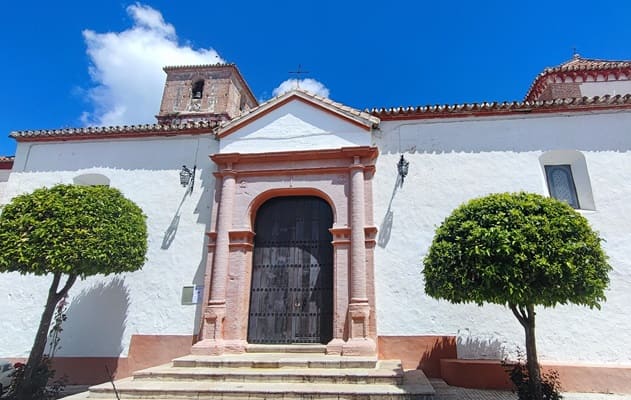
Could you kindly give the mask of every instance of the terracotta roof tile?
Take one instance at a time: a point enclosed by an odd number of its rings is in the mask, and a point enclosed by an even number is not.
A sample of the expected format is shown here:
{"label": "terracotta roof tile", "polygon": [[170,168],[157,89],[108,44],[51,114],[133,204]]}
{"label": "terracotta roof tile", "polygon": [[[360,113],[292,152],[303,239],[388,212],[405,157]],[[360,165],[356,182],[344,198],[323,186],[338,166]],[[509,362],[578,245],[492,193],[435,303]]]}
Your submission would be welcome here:
{"label": "terracotta roof tile", "polygon": [[212,64],[190,65],[180,65],[166,66],[162,69],[165,71],[172,70],[179,70],[192,69],[197,70],[201,69],[216,68],[232,67],[236,68],[236,64],[232,63],[217,63],[216,64]]}
{"label": "terracotta roof tile", "polygon": [[631,108],[631,94],[610,96],[609,95],[590,97],[559,99],[544,101],[489,102],[446,105],[432,105],[411,107],[377,108],[365,111],[384,120],[407,119],[421,119],[497,115],[513,113],[535,113],[573,111],[600,109],[607,109],[620,107],[625,108]]}
{"label": "terracotta roof tile", "polygon": [[557,76],[564,80],[569,77],[573,80],[579,77],[583,80],[590,76],[594,78],[599,75],[604,75],[605,80],[608,80],[610,75],[614,75],[616,79],[623,76],[623,79],[631,79],[631,61],[619,61],[582,58],[579,54],[575,54],[573,58],[557,66],[545,68],[535,79],[531,85],[525,97],[526,101],[536,100],[538,96],[542,93],[548,84],[548,79]]}
{"label": "terracotta roof tile", "polygon": [[590,59],[579,57],[581,55],[575,54],[573,58],[555,67],[548,67],[544,69],[543,73],[549,72],[566,71],[573,71],[589,69],[600,69],[623,68],[627,68],[631,67],[631,61],[616,61],[612,60]]}
{"label": "terracotta roof tile", "polygon": [[11,132],[9,136],[14,138],[18,141],[23,140],[48,138],[55,139],[60,139],[78,137],[84,138],[115,137],[119,137],[123,138],[127,137],[150,136],[162,136],[181,133],[199,133],[210,132],[217,126],[217,122],[207,121],[196,121],[179,124],[155,124],[133,125],[98,127],[69,128],[49,130],[35,130],[15,131]]}

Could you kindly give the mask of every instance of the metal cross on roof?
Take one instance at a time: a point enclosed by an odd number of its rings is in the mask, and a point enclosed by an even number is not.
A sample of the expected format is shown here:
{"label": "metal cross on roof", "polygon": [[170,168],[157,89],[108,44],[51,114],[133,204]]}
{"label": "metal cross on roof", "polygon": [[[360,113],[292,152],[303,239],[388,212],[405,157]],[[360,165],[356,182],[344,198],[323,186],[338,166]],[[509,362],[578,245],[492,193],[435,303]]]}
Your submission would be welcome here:
{"label": "metal cross on roof", "polygon": [[309,71],[306,71],[302,70],[302,68],[301,64],[298,64],[296,71],[290,71],[287,73],[291,74],[295,74],[296,76],[296,88],[299,88],[300,75],[309,73]]}
{"label": "metal cross on roof", "polygon": [[578,52],[576,47],[573,47],[573,58],[576,59],[580,58],[580,54]]}

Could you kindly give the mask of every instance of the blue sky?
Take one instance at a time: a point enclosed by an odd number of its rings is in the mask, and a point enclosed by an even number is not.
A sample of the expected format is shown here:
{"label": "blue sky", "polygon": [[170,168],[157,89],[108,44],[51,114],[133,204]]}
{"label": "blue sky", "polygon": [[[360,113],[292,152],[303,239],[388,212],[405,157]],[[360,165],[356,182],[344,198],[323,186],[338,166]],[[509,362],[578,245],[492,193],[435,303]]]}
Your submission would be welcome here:
{"label": "blue sky", "polygon": [[6,136],[13,130],[48,129],[99,124],[153,123],[165,77],[160,66],[219,60],[236,63],[258,99],[267,100],[299,64],[310,73],[306,77],[319,82],[332,99],[360,109],[364,108],[488,101],[521,100],[535,77],[544,67],[557,65],[571,58],[574,47],[585,58],[631,59],[631,3],[604,4],[584,1],[490,1],[400,2],[354,1],[172,1],[117,2],[70,0],[59,2],[37,1],[5,2],[0,20],[1,77],[0,114],[0,155],[13,155],[16,144]]}

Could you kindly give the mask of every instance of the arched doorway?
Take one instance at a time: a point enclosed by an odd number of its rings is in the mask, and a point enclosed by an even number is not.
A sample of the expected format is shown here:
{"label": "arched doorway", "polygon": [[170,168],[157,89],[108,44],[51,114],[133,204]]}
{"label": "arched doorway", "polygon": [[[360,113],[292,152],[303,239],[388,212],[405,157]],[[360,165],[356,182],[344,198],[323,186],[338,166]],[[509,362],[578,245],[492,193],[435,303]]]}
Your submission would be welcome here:
{"label": "arched doorway", "polygon": [[255,221],[255,232],[248,328],[248,342],[263,344],[298,343],[328,343],[333,337],[333,255],[332,236],[329,230],[333,222],[333,213],[328,203],[321,198],[310,196],[272,198],[264,203],[258,210]]}

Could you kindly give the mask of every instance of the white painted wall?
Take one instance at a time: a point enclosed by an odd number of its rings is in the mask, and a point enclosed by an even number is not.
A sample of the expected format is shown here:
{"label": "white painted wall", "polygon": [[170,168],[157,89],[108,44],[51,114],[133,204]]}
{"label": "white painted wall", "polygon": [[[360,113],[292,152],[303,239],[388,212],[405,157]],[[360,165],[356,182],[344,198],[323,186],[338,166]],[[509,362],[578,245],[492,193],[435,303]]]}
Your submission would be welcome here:
{"label": "white painted wall", "polygon": [[[116,188],[141,207],[146,215],[149,235],[147,261],[142,270],[113,277],[93,277],[77,282],[70,292],[70,304],[58,356],[126,356],[132,334],[196,334],[199,318],[199,306],[181,305],[182,286],[203,283],[206,259],[205,236],[209,222],[214,191],[213,164],[207,155],[218,152],[218,142],[209,135],[106,141],[80,141],[57,143],[18,143],[14,170],[7,183],[5,195],[1,201],[5,203],[17,194],[30,192],[36,188],[61,183],[72,183],[75,176],[89,173],[105,175]],[[45,296],[51,281],[50,277],[23,276],[15,273],[0,275],[0,292],[3,298],[1,323],[0,357],[22,357],[28,355],[45,301]],[[198,165],[193,195],[187,195],[179,183],[179,170],[183,164],[189,166]]]}
{"label": "white painted wall", "polygon": [[[431,299],[423,293],[422,260],[433,238],[434,230],[455,207],[472,198],[494,192],[522,190],[547,194],[545,178],[540,162],[541,155],[552,150],[577,150],[583,152],[591,181],[595,210],[582,212],[607,241],[603,244],[614,268],[607,300],[600,311],[573,306],[538,311],[538,336],[540,356],[543,360],[631,364],[631,319],[627,308],[631,300],[631,263],[629,257],[631,238],[631,186],[627,185],[631,169],[631,111],[602,113],[384,122],[371,139],[381,149],[374,181],[374,219],[380,230],[375,256],[378,331],[379,335],[457,335],[460,358],[497,358],[523,347],[523,331],[509,310],[499,306],[454,305]],[[115,278],[90,278],[76,284],[71,293],[69,319],[65,327],[61,356],[125,356],[132,334],[190,334],[196,332],[200,307],[180,305],[181,286],[202,283],[205,265],[204,232],[208,230],[214,186],[213,167],[207,155],[220,151],[218,143],[209,137],[173,137],[137,140],[20,144],[3,201],[41,186],[72,182],[75,176],[91,173],[104,175],[147,213],[150,238],[147,263],[143,270]],[[300,104],[291,103],[267,120],[263,118],[222,140],[221,151],[251,152],[323,148],[365,144],[366,133],[315,109],[314,116]],[[4,318],[0,319],[0,358],[25,356],[30,348],[50,279],[4,273],[0,279]],[[178,184],[179,167],[198,163],[197,184],[191,197]],[[397,160],[402,152],[410,162],[410,172],[402,188],[395,190]],[[163,246],[168,229],[177,222],[177,229],[169,246]]]}
{"label": "white painted wall", "polygon": [[332,149],[341,147],[370,145],[371,138],[369,132],[357,126],[338,117],[298,100],[293,100],[221,139],[220,148],[222,153],[231,153],[235,152],[246,153],[260,153],[272,151],[279,151],[325,149]]}
{"label": "white painted wall", "polygon": [[[380,230],[375,256],[378,335],[457,335],[459,358],[495,358],[514,353],[517,346],[525,350],[522,328],[509,310],[500,306],[455,305],[429,298],[423,290],[422,261],[431,243],[435,229],[454,208],[472,198],[495,192],[527,191],[547,194],[547,186],[539,158],[545,151],[567,149],[578,150],[584,153],[593,191],[595,211],[581,211],[606,240],[604,246],[614,270],[610,273],[611,285],[601,311],[574,306],[538,310],[537,333],[538,349],[543,360],[603,363],[631,363],[631,320],[628,309],[631,298],[631,264],[629,257],[631,238],[631,187],[627,184],[631,170],[631,111],[597,114],[461,119],[391,122],[381,122],[381,132],[373,138],[380,151],[374,183],[374,218]],[[395,190],[397,160],[402,152],[410,162],[409,173],[402,188]]]}
{"label": "white painted wall", "polygon": [[7,182],[9,178],[11,171],[12,170],[0,170],[0,199],[1,199],[5,190]]}
{"label": "white painted wall", "polygon": [[611,81],[585,82],[581,83],[580,86],[581,95],[589,97],[600,96],[607,94],[612,95],[623,95],[631,93],[631,80],[622,80],[618,81],[612,80]]}

